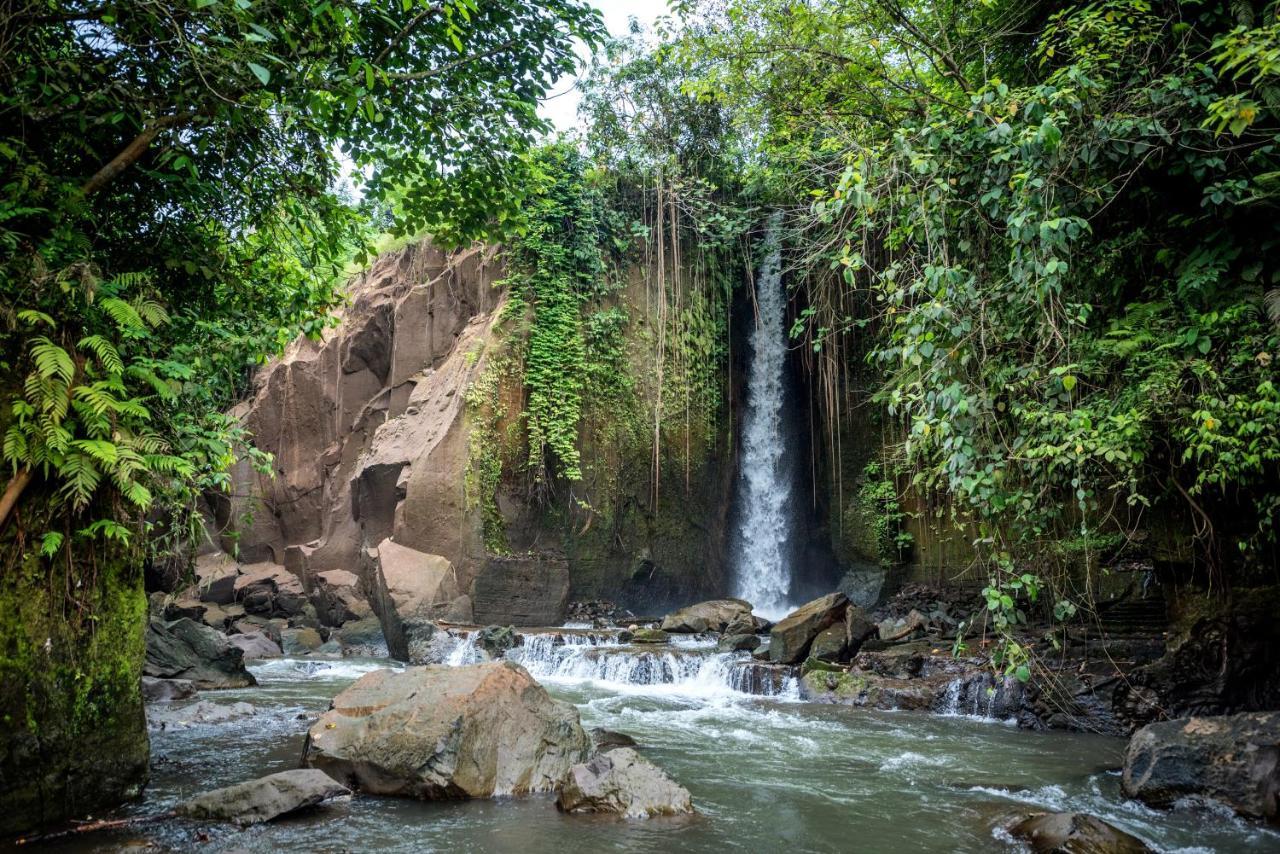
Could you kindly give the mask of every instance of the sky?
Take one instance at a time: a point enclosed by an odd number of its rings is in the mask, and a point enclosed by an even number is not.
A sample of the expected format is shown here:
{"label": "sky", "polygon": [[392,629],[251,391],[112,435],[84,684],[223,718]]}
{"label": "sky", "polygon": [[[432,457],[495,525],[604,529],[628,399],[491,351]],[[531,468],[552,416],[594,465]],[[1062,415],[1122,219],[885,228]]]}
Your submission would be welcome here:
{"label": "sky", "polygon": [[[666,0],[593,0],[593,4],[601,10],[605,24],[611,35],[618,37],[627,35],[630,18],[635,17],[644,28],[651,28],[657,18],[669,12]],[[577,127],[577,112],[580,96],[576,87],[577,76],[567,75],[556,82],[549,97],[540,104],[539,115],[552,121],[559,130],[569,130]],[[582,48],[578,51],[584,62],[580,69],[585,71],[586,49]]]}

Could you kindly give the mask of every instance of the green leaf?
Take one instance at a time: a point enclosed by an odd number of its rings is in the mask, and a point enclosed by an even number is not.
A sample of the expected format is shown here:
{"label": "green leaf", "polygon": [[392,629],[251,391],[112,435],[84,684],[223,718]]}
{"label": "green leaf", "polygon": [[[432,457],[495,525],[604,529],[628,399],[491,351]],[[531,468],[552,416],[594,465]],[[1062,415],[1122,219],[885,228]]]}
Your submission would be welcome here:
{"label": "green leaf", "polygon": [[1065,390],[1071,392],[1076,387],[1077,383],[1076,377],[1073,375],[1066,375],[1062,377],[1062,383]]}
{"label": "green leaf", "polygon": [[263,85],[269,84],[271,77],[270,72],[262,66],[252,62],[247,62],[248,67]]}

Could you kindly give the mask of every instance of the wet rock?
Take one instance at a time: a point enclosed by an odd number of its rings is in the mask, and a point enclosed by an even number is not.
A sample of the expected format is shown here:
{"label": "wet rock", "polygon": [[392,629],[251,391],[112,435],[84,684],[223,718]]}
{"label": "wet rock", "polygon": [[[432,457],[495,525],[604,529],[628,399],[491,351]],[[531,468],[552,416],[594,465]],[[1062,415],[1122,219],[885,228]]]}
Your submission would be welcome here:
{"label": "wet rock", "polygon": [[[730,683],[733,688],[744,693],[761,696],[776,696],[782,693],[793,672],[793,668],[785,666],[769,664],[759,660],[736,662],[732,665]],[[763,652],[767,659],[767,650],[763,649],[753,652],[753,659]]]}
{"label": "wet rock", "polygon": [[833,703],[873,709],[926,711],[934,708],[946,684],[944,677],[924,678],[898,678],[857,671],[839,672],[820,667],[812,668],[801,677],[799,688],[802,699],[818,702]]}
{"label": "wet rock", "polygon": [[382,624],[378,618],[374,617],[344,624],[335,634],[343,657],[374,658],[385,658],[389,656],[389,649],[383,634]]}
{"label": "wet rock", "polygon": [[1124,793],[1153,806],[1168,807],[1180,798],[1191,796],[1207,798],[1226,804],[1241,815],[1280,823],[1280,712],[1256,712],[1228,716],[1195,718],[1149,724],[1131,738],[1126,752],[1122,782]]}
{"label": "wet rock", "polygon": [[848,660],[849,645],[844,621],[834,624],[820,632],[813,640],[809,653],[810,659],[825,662],[839,662]]}
{"label": "wet rock", "polygon": [[517,637],[514,627],[486,626],[478,631],[475,645],[486,652],[492,658],[501,657],[503,653],[517,645]]}
{"label": "wet rock", "polygon": [[359,578],[352,572],[338,569],[318,572],[311,576],[312,591],[310,597],[310,603],[315,609],[318,619],[323,625],[336,627],[348,622],[373,616],[372,608],[359,590]]}
{"label": "wet rock", "polygon": [[234,583],[235,600],[244,606],[247,613],[264,617],[291,617],[301,612],[307,600],[301,581],[281,565],[267,562],[243,566]]}
{"label": "wet rock", "polygon": [[461,667],[421,666],[398,672],[382,670],[367,674],[334,698],[331,708],[309,730],[303,762],[368,793],[428,799],[477,798],[552,790],[574,764],[585,760],[592,746],[573,705],[553,699],[522,667],[507,660]]}
{"label": "wet rock", "polygon": [[844,619],[848,601],[843,593],[836,592],[819,598],[804,605],[773,626],[770,636],[770,659],[776,663],[795,664],[804,660],[814,639],[824,630]]}
{"label": "wet rock", "polygon": [[333,798],[351,795],[350,790],[320,771],[312,769],[296,769],[280,772],[258,779],[210,791],[177,805],[174,811],[179,815],[193,819],[226,821],[241,825],[249,825],[269,821],[302,809],[315,806]]}
{"label": "wet rock", "polygon": [[318,650],[324,642],[318,631],[312,628],[292,628],[283,631],[281,647],[283,654],[292,656],[312,654]]}
{"label": "wet rock", "polygon": [[163,679],[144,675],[141,679],[141,687],[143,699],[147,703],[168,702],[185,699],[195,696],[196,692],[196,686],[192,681],[185,679]]}
{"label": "wet rock", "polygon": [[550,626],[562,624],[567,611],[570,581],[567,561],[561,555],[533,555],[515,556],[489,556],[477,574],[471,591],[475,620],[480,623],[522,626]]}
{"label": "wet rock", "polygon": [[149,622],[146,637],[146,657],[143,674],[151,677],[188,679],[201,689],[237,688],[257,684],[252,675],[245,670],[243,652],[228,641],[226,636],[208,627],[187,619],[168,622],[153,617]]}
{"label": "wet rock", "polygon": [[245,661],[280,657],[282,653],[281,647],[264,633],[258,632],[232,635],[228,639],[231,644],[242,650]]}
{"label": "wet rock", "polygon": [[760,631],[755,617],[749,613],[738,615],[725,626],[723,632],[724,636],[751,634],[758,634]]}
{"label": "wet rock", "polygon": [[718,643],[717,649],[722,652],[739,651],[752,651],[758,649],[761,645],[760,638],[754,634],[725,634]]}
{"label": "wet rock", "polygon": [[627,746],[598,754],[588,761],[571,767],[557,798],[557,807],[564,812],[612,813],[630,818],[647,818],[655,816],[689,814],[693,809],[689,792],[674,782],[659,768]]}
{"label": "wet rock", "polygon": [[437,630],[434,621],[448,609],[451,602],[461,595],[453,564],[444,557],[405,547],[388,539],[383,541],[369,554],[373,563],[371,604],[381,623],[390,655],[400,660],[415,663],[427,660],[425,652]]}
{"label": "wet rock", "polygon": [[1008,827],[1009,834],[1026,843],[1034,854],[1152,854],[1153,850],[1140,839],[1114,827],[1093,816],[1079,813],[1034,813],[1018,820]]}
{"label": "wet rock", "polygon": [[590,731],[591,740],[597,754],[624,747],[636,747],[637,743],[635,739],[625,734],[602,728],[596,727]]}
{"label": "wet rock", "polygon": [[661,627],[664,631],[676,633],[698,633],[706,631],[724,632],[730,623],[751,618],[751,605],[742,599],[725,598],[697,603],[678,610],[664,618]]}
{"label": "wet rock", "polygon": [[663,630],[649,627],[642,627],[633,631],[631,642],[637,644],[662,644],[669,643],[670,639],[670,635]]}
{"label": "wet rock", "polygon": [[153,727],[180,727],[201,724],[218,724],[250,716],[258,712],[254,706],[245,702],[227,704],[204,700],[183,706],[158,706],[150,707],[147,712],[148,724]]}

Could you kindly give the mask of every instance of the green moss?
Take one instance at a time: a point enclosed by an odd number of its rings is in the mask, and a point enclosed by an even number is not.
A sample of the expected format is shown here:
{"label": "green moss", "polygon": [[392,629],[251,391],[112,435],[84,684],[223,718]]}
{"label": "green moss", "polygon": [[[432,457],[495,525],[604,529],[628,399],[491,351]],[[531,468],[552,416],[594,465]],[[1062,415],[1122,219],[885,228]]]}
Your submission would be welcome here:
{"label": "green moss", "polygon": [[[30,552],[16,554],[6,569],[7,581],[0,598],[5,620],[0,621],[0,718],[3,722],[4,745],[0,752],[0,798],[9,808],[0,815],[0,834],[16,833],[117,802],[137,794],[146,779],[149,747],[139,688],[145,652],[146,601],[142,586],[141,557],[136,549],[115,546],[77,554],[69,561],[65,550],[51,562]],[[11,534],[0,546],[18,551]]]}

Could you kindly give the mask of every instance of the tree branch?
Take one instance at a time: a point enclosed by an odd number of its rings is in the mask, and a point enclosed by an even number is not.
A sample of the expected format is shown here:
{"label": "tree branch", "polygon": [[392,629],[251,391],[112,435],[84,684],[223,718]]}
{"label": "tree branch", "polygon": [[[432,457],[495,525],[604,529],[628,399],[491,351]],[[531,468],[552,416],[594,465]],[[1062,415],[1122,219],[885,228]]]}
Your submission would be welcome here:
{"label": "tree branch", "polygon": [[188,123],[196,115],[190,111],[147,121],[141,132],[113,158],[96,172],[81,188],[81,193],[87,197],[98,191],[141,157],[161,131]]}

